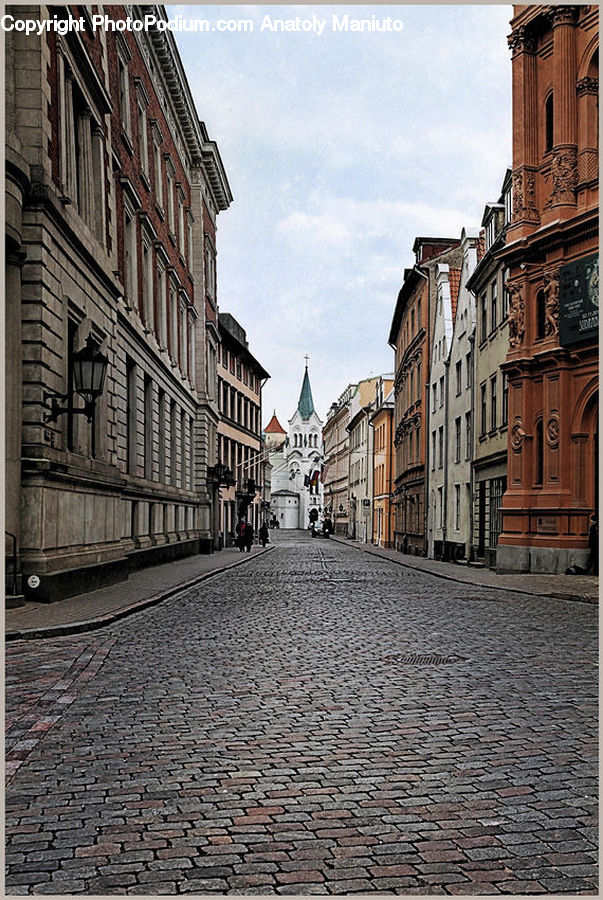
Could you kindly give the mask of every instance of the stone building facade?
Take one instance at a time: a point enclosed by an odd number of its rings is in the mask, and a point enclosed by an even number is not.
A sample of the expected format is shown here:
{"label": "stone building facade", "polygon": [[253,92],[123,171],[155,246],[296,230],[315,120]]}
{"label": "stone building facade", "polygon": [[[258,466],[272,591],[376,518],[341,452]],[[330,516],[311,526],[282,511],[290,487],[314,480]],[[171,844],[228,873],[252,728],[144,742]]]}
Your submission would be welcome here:
{"label": "stone building facade", "polygon": [[456,560],[466,560],[470,557],[472,508],[471,473],[471,460],[473,453],[472,428],[472,384],[473,350],[475,319],[475,301],[468,288],[468,282],[476,266],[478,234],[463,228],[460,243],[462,257],[458,285],[458,292],[447,374],[448,382],[445,435],[447,450],[448,468],[446,474],[446,510],[444,544],[443,549],[445,558]]}
{"label": "stone building facade", "polygon": [[511,170],[507,170],[498,200],[485,206],[477,265],[469,281],[469,287],[475,298],[476,322],[472,387],[473,429],[471,558],[495,569],[498,540],[502,525],[500,510],[507,483],[508,403],[508,379],[502,368],[509,348],[508,327],[509,295],[506,285],[507,268],[496,256],[503,245],[511,214]]}
{"label": "stone building facade", "polygon": [[252,524],[257,532],[262,520],[262,505],[264,498],[264,447],[261,431],[262,409],[262,388],[269,375],[250,352],[245,330],[231,314],[220,312],[218,321],[220,340],[217,357],[217,390],[220,419],[218,425],[218,460],[231,471],[234,483],[220,487],[219,512],[218,547],[229,546],[235,542],[237,522],[244,520]]}
{"label": "stone building facade", "polygon": [[429,472],[426,466],[428,450],[427,441],[430,430],[428,397],[429,373],[437,290],[434,268],[439,262],[457,267],[459,258],[458,239],[419,237],[414,241],[415,266],[404,271],[404,280],[397,299],[389,335],[389,343],[395,354],[395,385],[394,439],[395,449],[394,476],[395,509],[394,547],[403,552],[423,556],[427,553],[426,497],[429,492]]}
{"label": "stone building facade", "polygon": [[[7,285],[12,286],[6,316],[14,338],[7,346],[7,423],[11,434],[6,465],[16,488],[8,509],[7,528],[16,537],[18,588],[39,600],[51,600],[121,578],[133,567],[212,549],[212,497],[207,482],[207,466],[215,452],[211,418],[215,400],[215,332],[212,339],[212,292],[215,300],[215,226],[217,214],[233,200],[218,151],[198,118],[171,32],[154,31],[118,34],[87,30],[37,36],[15,31],[6,34],[7,239]],[[109,360],[105,383],[90,425],[76,410],[82,405],[73,392],[73,358],[90,335]],[[14,7],[14,17],[49,18],[51,7]],[[67,412],[50,421],[51,394],[61,397]],[[125,7],[111,7],[111,18],[125,18]],[[165,19],[162,6],[152,10]]]}
{"label": "stone building facade", "polygon": [[591,515],[598,513],[598,232],[598,6],[540,5],[515,7],[510,38],[513,78],[513,132],[512,217],[499,258],[509,271],[509,350],[504,367],[509,383],[509,441],[507,489],[502,503],[503,528],[496,551],[498,572],[562,572],[571,564],[585,564]]}
{"label": "stone building facade", "polygon": [[349,384],[337,400],[331,405],[323,431],[324,457],[324,499],[325,513],[331,517],[335,534],[347,535],[350,521],[349,516],[349,434],[348,429],[351,419],[350,412],[352,400],[358,384]]}

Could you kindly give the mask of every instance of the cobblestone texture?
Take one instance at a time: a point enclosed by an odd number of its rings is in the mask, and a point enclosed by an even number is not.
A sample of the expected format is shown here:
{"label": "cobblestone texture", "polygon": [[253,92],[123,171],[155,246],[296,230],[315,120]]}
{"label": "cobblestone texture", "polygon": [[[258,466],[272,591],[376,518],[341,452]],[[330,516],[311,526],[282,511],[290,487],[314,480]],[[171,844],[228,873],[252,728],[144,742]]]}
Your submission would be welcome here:
{"label": "cobblestone texture", "polygon": [[6,892],[72,894],[344,894],[348,893],[447,894],[596,893],[597,794],[597,623],[595,607],[448,583],[339,544],[287,533],[277,534],[275,551],[92,635],[7,645],[7,703]]}

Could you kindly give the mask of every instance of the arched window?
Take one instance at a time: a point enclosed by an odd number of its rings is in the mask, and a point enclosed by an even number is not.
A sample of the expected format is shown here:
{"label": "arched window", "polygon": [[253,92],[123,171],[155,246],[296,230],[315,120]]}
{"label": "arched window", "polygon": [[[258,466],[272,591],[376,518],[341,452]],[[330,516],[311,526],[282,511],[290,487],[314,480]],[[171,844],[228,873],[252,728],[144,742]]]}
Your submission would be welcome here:
{"label": "arched window", "polygon": [[541,290],[537,293],[536,302],[536,339],[541,339],[545,337],[545,327],[546,319],[545,315],[546,305],[545,294],[543,290]]}
{"label": "arched window", "polygon": [[545,152],[549,152],[553,148],[554,136],[554,106],[553,91],[547,97],[545,101]]}

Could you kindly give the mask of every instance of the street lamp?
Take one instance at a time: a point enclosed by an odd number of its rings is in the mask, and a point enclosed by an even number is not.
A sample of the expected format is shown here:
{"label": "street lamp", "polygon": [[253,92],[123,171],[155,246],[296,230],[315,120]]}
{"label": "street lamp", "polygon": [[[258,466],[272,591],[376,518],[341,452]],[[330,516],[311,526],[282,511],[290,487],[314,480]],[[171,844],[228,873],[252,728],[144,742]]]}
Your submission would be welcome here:
{"label": "street lamp", "polygon": [[236,482],[236,481],[230,468],[221,462],[219,461],[214,467],[208,467],[208,476],[212,481],[219,486],[232,487]]}
{"label": "street lamp", "polygon": [[[50,411],[44,417],[45,422],[57,422],[60,415],[66,413],[86,415],[88,423],[92,423],[93,419],[96,401],[102,393],[108,364],[108,357],[100,352],[100,345],[89,332],[84,348],[73,355],[72,364],[72,371],[74,392],[83,398],[85,405],[83,409],[73,407],[71,393],[61,394],[50,392],[44,392],[44,402],[52,400]],[[63,407],[59,404],[59,400],[67,401],[67,405]]]}

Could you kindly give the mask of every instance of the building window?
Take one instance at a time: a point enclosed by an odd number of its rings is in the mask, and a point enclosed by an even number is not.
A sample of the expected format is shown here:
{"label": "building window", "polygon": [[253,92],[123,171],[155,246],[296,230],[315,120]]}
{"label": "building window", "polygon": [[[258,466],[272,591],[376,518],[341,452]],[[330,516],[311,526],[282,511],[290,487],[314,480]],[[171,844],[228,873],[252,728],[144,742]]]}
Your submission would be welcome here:
{"label": "building window", "polygon": [[471,352],[466,354],[466,388],[469,389],[472,387],[473,380],[472,363],[472,356]]}
{"label": "building window", "polygon": [[[122,129],[129,138],[131,134],[131,118],[130,107],[129,84],[129,75],[127,62],[125,57],[129,50],[123,49],[118,55],[118,77],[119,99],[119,106]],[[120,45],[122,48],[125,43],[120,41]]]}
{"label": "building window", "polygon": [[432,433],[432,467],[431,465],[432,470],[435,470],[436,464],[436,433],[435,429]]}
{"label": "building window", "polygon": [[443,469],[443,426],[440,426],[438,430],[438,458],[439,456],[438,463],[438,467]]}
{"label": "building window", "polygon": [[480,387],[480,436],[485,436],[487,429],[487,408],[486,389],[486,385],[484,382]]}
{"label": "building window", "polygon": [[165,203],[167,210],[167,218],[169,233],[174,238],[174,168],[170,158],[166,155],[166,196]]}
{"label": "building window", "polygon": [[461,459],[461,418],[457,417],[455,420],[455,462],[459,463]]}
{"label": "building window", "polygon": [[156,126],[153,129],[153,156],[154,178],[154,186],[156,202],[161,209],[163,206],[163,185],[162,158],[161,149],[162,137]]}
{"label": "building window", "polygon": [[144,382],[144,449],[144,477],[149,480],[152,479],[153,424],[152,417],[152,379],[147,375],[145,375]]}
{"label": "building window", "polygon": [[505,268],[503,275],[503,283],[502,306],[502,317],[501,321],[503,321],[507,318],[509,309],[510,298],[509,293],[507,286],[509,275],[509,270]]}
{"label": "building window", "polygon": [[185,490],[187,486],[187,472],[188,446],[187,423],[187,418],[184,411],[181,411],[180,420],[180,486]]}
{"label": "building window", "polygon": [[466,460],[470,459],[472,454],[472,421],[471,412],[467,412],[465,415],[465,423],[466,445]]}
{"label": "building window", "polygon": [[178,245],[181,257],[184,257],[185,253],[186,238],[185,225],[184,196],[181,186],[179,184],[178,189]]}
{"label": "building window", "polygon": [[491,285],[491,329],[492,333],[496,328],[498,323],[498,311],[497,307],[498,303],[497,298],[497,282],[498,281],[494,280]]}
{"label": "building window", "polygon": [[443,488],[439,486],[438,491],[438,502],[439,516],[438,527],[442,529],[443,523]]}
{"label": "building window", "polygon": [[158,479],[162,484],[165,480],[166,464],[166,403],[165,392],[159,388],[158,395]]}
{"label": "building window", "polygon": [[553,93],[551,92],[546,99],[545,104],[545,152],[548,152],[552,150],[554,142],[554,106]]}
{"label": "building window", "polygon": [[126,466],[128,474],[136,474],[136,454],[137,432],[136,409],[136,365],[132,359],[128,357],[126,359]]}
{"label": "building window", "polygon": [[137,225],[135,216],[133,210],[126,204],[124,210],[124,285],[127,298],[131,307],[135,307],[135,302],[137,291],[137,271],[138,267],[137,258]]}
{"label": "building window", "polygon": [[487,337],[487,295],[485,291],[481,296],[480,300],[481,316],[481,341],[484,342]]}
{"label": "building window", "polygon": [[443,407],[444,403],[444,379],[443,375],[440,379],[439,383],[440,393],[440,400],[439,404],[440,408]]}
{"label": "building window", "polygon": [[157,301],[158,323],[158,335],[160,347],[164,350],[167,346],[167,286],[166,271],[164,265],[158,262],[157,265],[157,272],[158,294]]}
{"label": "building window", "polygon": [[154,330],[154,289],[152,249],[149,239],[145,236],[143,239],[142,251],[143,257],[142,261],[143,277],[143,314],[145,326],[149,332]]}
{"label": "building window", "polygon": [[174,363],[178,360],[178,298],[175,284],[170,279],[169,290],[169,345],[170,355]]}
{"label": "building window", "polygon": [[172,486],[177,486],[177,449],[178,445],[177,426],[177,407],[176,402],[172,399],[170,409],[170,436],[169,440],[170,454],[170,482]]}
{"label": "building window", "polygon": [[491,390],[491,429],[494,430],[497,426],[497,379],[496,375],[491,378],[490,384]]}
{"label": "building window", "polygon": [[138,128],[139,156],[142,174],[148,177],[149,168],[148,143],[146,104],[139,97],[138,106]]}
{"label": "building window", "polygon": [[436,412],[437,398],[437,383],[434,382],[432,386],[432,412]]}
{"label": "building window", "polygon": [[502,419],[501,424],[504,426],[508,424],[508,378],[506,373],[502,373],[502,411],[501,409]]}
{"label": "building window", "polygon": [[455,484],[454,488],[455,492],[455,502],[454,523],[454,527],[457,532],[460,527],[460,506],[461,492],[459,484]]}
{"label": "building window", "polygon": [[456,394],[458,397],[461,393],[462,385],[462,364],[461,360],[456,362],[455,372],[456,378]]}

